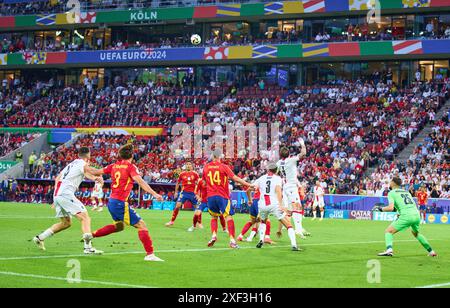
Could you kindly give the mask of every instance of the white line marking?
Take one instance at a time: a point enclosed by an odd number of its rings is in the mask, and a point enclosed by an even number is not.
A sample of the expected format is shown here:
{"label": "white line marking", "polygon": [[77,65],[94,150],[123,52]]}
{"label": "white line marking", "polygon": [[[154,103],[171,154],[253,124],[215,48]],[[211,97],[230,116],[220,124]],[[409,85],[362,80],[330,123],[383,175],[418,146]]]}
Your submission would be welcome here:
{"label": "white line marking", "polygon": [[[95,256],[80,254],[74,254],[70,255],[61,255],[39,256],[30,256],[8,257],[0,257],[0,261],[23,260],[43,259],[62,258],[85,257],[93,257]],[[156,250],[155,253],[177,253],[200,252],[230,251],[233,251],[229,248],[199,248],[195,249],[184,249],[162,250]],[[348,245],[378,244],[384,243],[384,241],[363,241],[359,242],[345,242],[325,243],[321,243],[301,244],[300,247],[317,246],[325,246]],[[119,252],[106,252],[105,256],[119,255],[132,254],[140,254],[144,255],[144,251],[123,251]],[[264,249],[271,248],[273,249],[278,248],[287,248],[291,245],[271,245],[273,246],[266,245]],[[238,250],[257,249],[253,246],[249,247],[242,247]],[[395,242],[416,242],[416,240],[398,240]],[[431,241],[444,241],[447,239],[431,239]]]}
{"label": "white line marking", "polygon": [[436,288],[450,286],[450,282],[446,283],[438,284],[423,286],[417,287],[415,288]]}
{"label": "white line marking", "polygon": [[[64,281],[68,283],[68,282],[67,278],[51,276],[29,274],[10,272],[4,272],[0,271],[0,275],[12,276],[21,277],[31,278],[44,279],[51,280]],[[121,283],[110,282],[100,281],[90,280],[86,280],[80,279],[79,282],[82,283],[95,284],[99,285],[116,286],[132,288],[154,288],[154,287],[138,285],[134,285]],[[74,285],[76,285],[75,282]]]}

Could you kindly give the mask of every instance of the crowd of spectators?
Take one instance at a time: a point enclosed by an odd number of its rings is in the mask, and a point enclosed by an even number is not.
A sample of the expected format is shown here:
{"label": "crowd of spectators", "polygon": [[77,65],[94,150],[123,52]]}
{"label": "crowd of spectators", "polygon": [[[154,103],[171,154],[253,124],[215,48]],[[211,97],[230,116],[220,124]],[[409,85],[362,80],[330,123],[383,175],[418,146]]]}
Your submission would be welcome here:
{"label": "crowd of spectators", "polygon": [[4,156],[13,151],[22,147],[37,137],[40,134],[34,134],[30,133],[24,134],[20,133],[0,132],[0,158],[4,157]]}
{"label": "crowd of spectators", "polygon": [[51,127],[70,126],[131,126],[135,127],[142,126],[169,126],[174,123],[186,121],[201,110],[207,109],[221,99],[225,89],[208,87],[200,88],[193,87],[189,81],[182,87],[165,82],[150,82],[146,84],[141,83],[119,84],[98,88],[98,83],[93,79],[89,79],[86,75],[82,87],[69,87],[54,89],[45,96],[40,98],[34,103],[4,118],[4,125],[11,126]]}
{"label": "crowd of spectators", "polygon": [[[216,123],[225,127],[228,123],[237,128],[253,123],[257,126],[263,123],[278,124],[280,128],[280,142],[296,151],[299,136],[306,140],[309,155],[299,162],[299,172],[308,184],[320,179],[328,192],[354,194],[385,194],[385,174],[378,179],[375,172],[371,179],[365,176],[366,168],[379,166],[377,170],[392,171],[395,167],[411,177],[404,180],[423,181],[421,176],[438,184],[441,193],[448,191],[448,163],[441,159],[448,156],[448,121],[435,120],[436,113],[448,97],[449,82],[417,82],[405,88],[400,88],[388,78],[388,73],[369,80],[343,81],[332,84],[296,87],[289,90],[260,81],[239,89],[234,86],[227,97],[201,103],[200,96],[209,99],[211,89],[175,88],[165,84],[134,84],[100,89],[93,85],[80,88],[66,88],[62,91],[52,90],[49,95],[39,98],[38,102],[16,112],[8,118],[8,125],[31,126],[74,126],[78,125],[101,126],[137,126],[158,124],[166,128],[181,118],[190,124],[194,114],[203,114],[204,123]],[[93,149],[93,164],[101,168],[115,159],[118,147],[128,142],[134,142],[136,146],[135,160],[146,181],[164,180],[173,181],[181,171],[186,160],[182,154],[173,152],[170,147],[174,140],[169,134],[157,137],[141,137],[106,134],[81,136],[70,148],[63,146],[48,155],[43,154],[26,173],[27,178],[53,179],[65,165],[76,157],[76,149],[86,145]],[[248,158],[249,149],[247,143],[244,152],[235,153],[237,158],[226,160],[238,175],[252,179],[259,176],[273,154],[269,152],[262,152],[255,158]],[[406,163],[396,162],[395,157],[426,124],[434,123],[434,132]],[[202,106],[186,117],[182,108]],[[200,170],[206,160],[196,159],[193,164]],[[142,115],[156,118],[152,123],[146,122]],[[183,105],[179,101],[182,97],[188,100]],[[166,95],[168,100],[162,100]]]}
{"label": "crowd of spectators", "polygon": [[[206,113],[206,123],[216,122],[224,125],[231,123],[236,127],[253,123],[279,123],[281,130],[281,143],[295,146],[298,138],[302,137],[308,142],[308,157],[300,162],[299,171],[309,183],[314,183],[316,179],[323,180],[328,185],[333,186],[337,193],[361,193],[358,183],[367,167],[377,165],[380,159],[392,160],[397,153],[402,150],[429,120],[428,115],[436,112],[445,100],[447,89],[445,85],[418,84],[406,89],[399,89],[393,84],[389,85],[380,80],[377,84],[359,82],[340,85],[326,86],[299,87],[283,98],[277,95],[268,96],[251,92],[229,97]],[[250,162],[236,159],[233,163],[235,172],[256,177],[264,164],[264,157]]]}
{"label": "crowd of spectators", "polygon": [[450,124],[450,110],[444,117],[435,121],[431,133],[425,139],[424,143],[419,144],[410,156],[407,161],[400,161],[396,160],[390,161],[383,161],[371,176],[371,178],[367,178],[363,184],[367,187],[368,194],[381,195],[386,194],[388,187],[387,183],[394,176],[398,176],[402,179],[405,186],[414,196],[420,188],[424,186],[432,198],[450,198]]}

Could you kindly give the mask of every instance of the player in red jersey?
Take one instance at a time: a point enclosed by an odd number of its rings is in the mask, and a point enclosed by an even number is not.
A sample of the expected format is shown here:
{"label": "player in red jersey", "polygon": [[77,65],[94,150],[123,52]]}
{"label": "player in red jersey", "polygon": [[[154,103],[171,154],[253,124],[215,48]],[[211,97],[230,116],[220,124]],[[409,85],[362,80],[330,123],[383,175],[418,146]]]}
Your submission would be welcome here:
{"label": "player in red jersey", "polygon": [[[244,226],[240,234],[237,239],[238,241],[242,241],[245,235],[251,227],[253,227],[249,236],[246,241],[251,242],[257,233],[258,229],[258,224],[260,220],[259,217],[259,210],[258,205],[260,197],[260,192],[257,188],[252,198],[251,191],[247,189],[247,196],[249,201],[250,207],[250,219]],[[271,223],[269,219],[267,219],[266,224],[265,243],[270,244],[275,243],[270,239]]]}
{"label": "player in red jersey", "polygon": [[427,190],[428,189],[424,186],[423,185],[417,193],[416,196],[418,200],[419,209],[421,217],[421,224],[426,224],[426,215],[428,200],[429,196]]}
{"label": "player in red jersey", "polygon": [[129,205],[127,201],[134,184],[132,183],[137,182],[144,191],[154,196],[158,201],[162,201],[162,197],[158,194],[142,179],[136,166],[132,163],[133,147],[130,143],[119,149],[119,161],[102,169],[102,174],[110,174],[112,179],[111,187],[112,191],[108,204],[108,209],[115,223],[104,227],[92,233],[94,238],[106,236],[116,232],[120,232],[124,230],[125,225],[130,225],[136,228],[138,231],[139,238],[143,245],[147,254],[144,261],[164,261],[154,255],[154,251],[153,244],[146,225],[142,219]]}
{"label": "player in red jersey", "polygon": [[[191,162],[187,162],[185,166],[186,171],[181,172],[177,181],[175,189],[175,198],[177,198],[177,202],[170,222],[166,223],[166,226],[169,227],[173,225],[177,217],[181,207],[188,201],[189,201],[195,209],[199,205],[199,201],[195,193],[197,184],[199,179],[199,175],[193,170],[193,166]],[[181,191],[178,195],[178,191],[181,184]]]}
{"label": "player in red jersey", "polygon": [[253,187],[252,185],[234,174],[229,167],[221,162],[222,152],[217,149],[213,153],[213,161],[207,164],[204,168],[202,177],[206,184],[207,190],[207,199],[209,212],[212,216],[211,223],[212,239],[208,242],[208,247],[212,247],[217,240],[218,220],[219,215],[223,215],[227,221],[230,240],[230,248],[239,248],[235,239],[235,227],[233,218],[234,212],[230,202],[229,179],[246,187]]}
{"label": "player in red jersey", "polygon": [[198,200],[200,200],[200,204],[195,210],[193,218],[193,225],[187,231],[191,232],[195,230],[195,228],[203,229],[202,220],[202,214],[205,209],[207,209],[207,188],[206,183],[203,179],[199,179],[198,184],[197,182],[196,192],[195,192]]}

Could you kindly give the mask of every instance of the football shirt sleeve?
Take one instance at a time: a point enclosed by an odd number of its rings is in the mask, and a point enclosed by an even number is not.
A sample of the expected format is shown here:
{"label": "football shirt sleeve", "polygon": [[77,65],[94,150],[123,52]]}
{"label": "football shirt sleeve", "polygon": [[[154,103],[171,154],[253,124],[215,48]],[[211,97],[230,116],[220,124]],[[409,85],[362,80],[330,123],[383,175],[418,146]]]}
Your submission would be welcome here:
{"label": "football shirt sleeve", "polygon": [[132,178],[136,176],[140,176],[138,168],[133,164],[131,165],[130,165],[128,169],[130,177],[132,177]]}
{"label": "football shirt sleeve", "polygon": [[222,168],[227,177],[231,179],[231,177],[232,179],[235,175],[228,166],[224,164],[224,165],[221,166],[224,168]]}
{"label": "football shirt sleeve", "polygon": [[112,164],[110,165],[106,166],[108,167],[103,168],[103,172],[106,174],[111,174],[112,169],[113,165]]}
{"label": "football shirt sleeve", "polygon": [[390,204],[394,204],[395,206],[395,202],[394,193],[392,190],[390,193],[389,191],[388,198],[388,203]]}

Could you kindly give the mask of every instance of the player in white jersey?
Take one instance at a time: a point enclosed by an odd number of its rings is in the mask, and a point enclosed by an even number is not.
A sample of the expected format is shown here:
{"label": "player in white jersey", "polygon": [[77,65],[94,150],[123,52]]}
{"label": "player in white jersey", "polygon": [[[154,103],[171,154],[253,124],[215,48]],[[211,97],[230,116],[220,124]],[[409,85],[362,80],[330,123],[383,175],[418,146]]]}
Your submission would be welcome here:
{"label": "player in white jersey", "polygon": [[290,223],[289,219],[286,215],[287,210],[283,205],[283,198],[282,187],[283,185],[281,177],[277,175],[278,167],[276,163],[269,163],[267,167],[268,171],[267,174],[257,179],[253,184],[260,190],[261,196],[258,204],[260,221],[259,232],[260,240],[256,247],[261,248],[265,244],[266,222],[270,215],[274,215],[280,222],[283,225],[287,228],[289,237],[291,242],[292,251],[297,251],[301,250],[297,247],[295,231]]}
{"label": "player in white jersey", "polygon": [[[309,235],[304,229],[302,225],[303,215],[299,192],[298,169],[298,162],[302,157],[306,156],[306,146],[303,139],[301,137],[299,140],[301,150],[299,154],[291,156],[289,148],[285,147],[281,148],[280,153],[281,160],[279,160],[277,164],[279,173],[283,180],[283,199],[285,203],[284,205],[291,212],[295,227],[295,233],[304,239],[304,235]],[[281,224],[277,234],[281,236]]]}
{"label": "player in white jersey", "polygon": [[316,181],[316,184],[313,190],[314,194],[313,207],[313,219],[314,221],[317,217],[317,207],[319,208],[321,217],[319,221],[322,221],[324,217],[324,209],[325,205],[324,200],[324,193],[325,195],[324,189],[321,184],[320,181]]}
{"label": "player in white jersey", "polygon": [[96,182],[93,189],[91,196],[91,203],[93,207],[92,210],[95,211],[101,212],[103,209],[103,201],[102,201],[104,196],[102,183]]}
{"label": "player in white jersey", "polygon": [[99,170],[89,167],[90,155],[90,150],[86,147],[82,147],[78,152],[79,158],[75,160],[65,167],[61,173],[56,177],[55,182],[54,205],[56,212],[56,217],[60,218],[60,222],[54,225],[34,238],[33,241],[40,249],[45,250],[44,241],[55,234],[67,229],[72,225],[72,216],[76,217],[81,223],[81,228],[83,233],[84,249],[84,254],[102,254],[103,252],[92,247],[91,220],[82,202],[74,196],[84,178],[103,183],[103,179],[101,176],[101,170]]}

